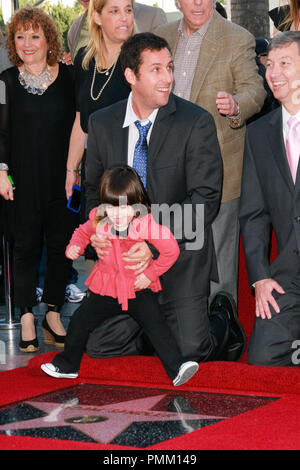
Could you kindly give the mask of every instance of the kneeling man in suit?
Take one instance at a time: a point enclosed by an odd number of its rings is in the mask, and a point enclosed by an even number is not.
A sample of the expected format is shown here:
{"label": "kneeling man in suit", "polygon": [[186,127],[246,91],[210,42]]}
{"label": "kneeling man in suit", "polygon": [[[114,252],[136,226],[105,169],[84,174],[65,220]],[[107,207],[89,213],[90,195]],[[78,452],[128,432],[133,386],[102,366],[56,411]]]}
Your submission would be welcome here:
{"label": "kneeling man in suit", "polygon": [[[129,164],[137,170],[146,188],[152,203],[152,211],[155,218],[155,206],[160,208],[161,223],[168,224],[178,241],[181,251],[178,261],[162,278],[163,289],[159,296],[162,313],[166,316],[184,357],[200,362],[215,359],[238,359],[244,350],[244,337],[242,328],[238,321],[235,306],[225,294],[217,296],[208,313],[208,300],[210,281],[218,279],[215,252],[211,225],[218,212],[222,193],[222,162],[214,120],[207,111],[171,93],[173,82],[173,60],[166,40],[151,33],[141,33],[130,38],[122,47],[120,58],[124,73],[132,91],[128,99],[96,112],[91,116],[89,124],[86,169],[86,193],[88,210],[99,204],[98,193],[99,181],[104,170],[115,164]],[[153,254],[145,242],[124,257],[124,265],[133,268],[137,274],[144,270]],[[103,256],[104,247],[98,245],[98,255]],[[94,240],[95,248],[98,242]]]}
{"label": "kneeling man in suit", "polygon": [[[266,78],[275,98],[281,103],[281,107],[263,117],[248,127],[246,137],[240,210],[240,221],[250,285],[255,287],[256,313],[254,328],[249,344],[248,361],[253,365],[290,366],[299,364],[298,354],[300,335],[300,173],[298,165],[300,149],[300,32],[289,32],[277,34],[269,45],[266,73]],[[276,234],[278,255],[271,265],[269,259],[271,226]]]}

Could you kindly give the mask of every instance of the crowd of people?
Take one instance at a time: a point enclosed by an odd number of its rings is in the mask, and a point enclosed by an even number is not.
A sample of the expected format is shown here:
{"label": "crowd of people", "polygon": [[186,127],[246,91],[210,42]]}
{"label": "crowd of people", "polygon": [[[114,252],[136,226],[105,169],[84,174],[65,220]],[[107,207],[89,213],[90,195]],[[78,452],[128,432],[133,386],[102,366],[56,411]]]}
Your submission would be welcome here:
{"label": "crowd of people", "polygon": [[[299,1],[291,0],[289,5],[269,12],[276,28],[276,34],[270,43],[266,38],[254,38],[250,32],[228,20],[225,9],[215,0],[176,0],[182,15],[178,21],[169,23],[163,10],[126,0],[78,0],[85,12],[71,25],[68,36],[69,52],[63,52],[58,32],[52,19],[41,8],[27,7],[17,10],[7,26],[5,46],[1,45],[2,71],[0,76],[5,92],[0,105],[0,187],[6,235],[12,243],[14,302],[21,315],[20,349],[25,352],[38,351],[38,345],[33,308],[36,304],[37,268],[43,244],[46,248],[45,277],[41,300],[48,305],[43,322],[45,341],[65,349],[49,364],[42,364],[43,371],[54,377],[77,377],[84,349],[96,357],[157,353],[174,385],[181,385],[197,371],[199,362],[215,360],[238,361],[246,349],[246,336],[237,311],[239,243],[242,234],[250,285],[256,296],[256,318],[248,352],[249,363],[263,365],[292,365],[293,343],[300,335],[299,254],[299,219],[297,192],[297,172],[300,144],[300,106],[297,97],[300,75]],[[79,308],[72,317],[66,334],[60,318],[73,259],[85,256],[88,291]],[[81,210],[74,212],[66,205],[78,184],[81,188]],[[269,259],[271,227],[276,234],[278,255],[271,266]]]}

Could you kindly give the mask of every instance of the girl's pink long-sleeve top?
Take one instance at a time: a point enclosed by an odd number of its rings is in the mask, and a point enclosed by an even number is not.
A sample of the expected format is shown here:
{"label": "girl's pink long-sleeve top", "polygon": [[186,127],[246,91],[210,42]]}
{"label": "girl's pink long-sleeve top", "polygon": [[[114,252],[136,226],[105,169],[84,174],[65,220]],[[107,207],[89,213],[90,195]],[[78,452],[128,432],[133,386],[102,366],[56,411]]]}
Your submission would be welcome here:
{"label": "girl's pink long-sleeve top", "polygon": [[74,233],[69,244],[66,249],[66,253],[71,245],[76,245],[80,247],[80,254],[83,254],[86,247],[90,242],[91,235],[96,233],[103,237],[108,238],[113,245],[109,248],[105,250],[109,252],[103,259],[98,261],[87,279],[85,283],[92,292],[105,296],[109,296],[117,299],[122,306],[122,310],[128,310],[128,299],[135,298],[135,289],[134,285],[136,277],[133,270],[125,269],[125,265],[129,264],[122,261],[122,254],[130,249],[131,246],[138,242],[147,241],[153,245],[159,252],[159,257],[155,260],[151,260],[144,273],[151,282],[149,288],[156,292],[162,289],[159,277],[173,265],[179,256],[179,249],[178,244],[170,230],[166,227],[156,223],[150,212],[143,217],[133,219],[130,224],[128,234],[126,238],[121,237],[112,233],[112,225],[98,223],[96,228],[92,226],[98,208],[94,208],[89,215],[89,220],[77,228]]}

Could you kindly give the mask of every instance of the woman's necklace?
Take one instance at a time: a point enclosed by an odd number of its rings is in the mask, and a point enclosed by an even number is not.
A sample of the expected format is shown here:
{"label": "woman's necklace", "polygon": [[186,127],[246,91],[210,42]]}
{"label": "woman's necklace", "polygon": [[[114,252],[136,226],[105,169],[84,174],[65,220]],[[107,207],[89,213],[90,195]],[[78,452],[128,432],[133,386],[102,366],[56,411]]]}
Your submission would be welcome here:
{"label": "woman's necklace", "polygon": [[109,71],[112,66],[108,67],[108,68],[98,71],[98,73],[103,74],[105,74],[107,76],[109,75]]}
{"label": "woman's necklace", "polygon": [[[105,88],[108,84],[114,72],[118,60],[118,56],[117,58],[113,65],[109,68],[105,69],[99,72],[108,76],[108,77],[96,97],[93,95],[93,91],[95,80],[97,69],[96,59],[94,68],[93,77],[91,85],[90,94],[91,98],[93,101],[97,101],[99,99],[103,92]],[[111,70],[110,75],[109,72],[110,68]]]}
{"label": "woman's necklace", "polygon": [[22,86],[26,89],[28,93],[33,94],[42,95],[46,91],[53,79],[53,76],[50,71],[48,64],[47,64],[43,71],[38,75],[34,75],[28,71],[24,64],[24,70],[19,73],[19,81]]}

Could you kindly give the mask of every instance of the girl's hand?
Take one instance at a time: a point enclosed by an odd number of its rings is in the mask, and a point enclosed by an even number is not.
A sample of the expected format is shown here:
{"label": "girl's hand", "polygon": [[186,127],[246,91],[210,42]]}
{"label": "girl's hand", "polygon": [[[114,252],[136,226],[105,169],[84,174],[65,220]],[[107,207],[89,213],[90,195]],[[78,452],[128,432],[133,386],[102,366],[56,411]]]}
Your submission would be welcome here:
{"label": "girl's hand", "polygon": [[69,259],[73,260],[77,259],[80,255],[80,247],[75,245],[72,245],[68,250],[66,255]]}
{"label": "girl's hand", "polygon": [[136,277],[135,283],[134,285],[135,289],[146,289],[151,284],[151,280],[149,280],[143,272]]}
{"label": "girl's hand", "polygon": [[105,255],[109,254],[109,249],[112,245],[110,241],[106,238],[102,237],[98,234],[93,234],[90,239],[90,242],[92,246],[96,251],[97,255],[99,259],[103,259]]}

